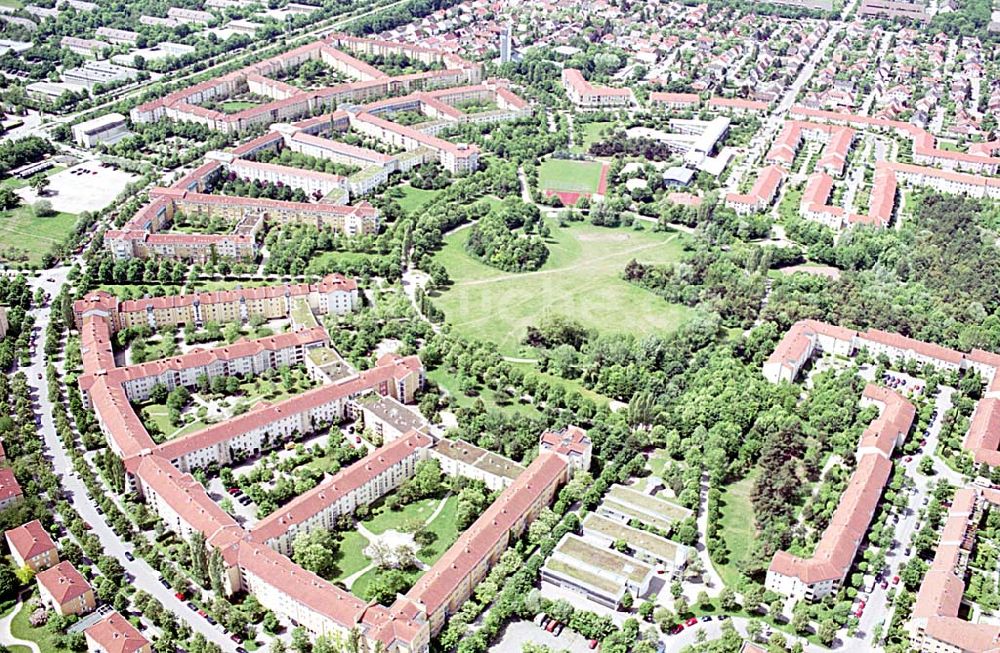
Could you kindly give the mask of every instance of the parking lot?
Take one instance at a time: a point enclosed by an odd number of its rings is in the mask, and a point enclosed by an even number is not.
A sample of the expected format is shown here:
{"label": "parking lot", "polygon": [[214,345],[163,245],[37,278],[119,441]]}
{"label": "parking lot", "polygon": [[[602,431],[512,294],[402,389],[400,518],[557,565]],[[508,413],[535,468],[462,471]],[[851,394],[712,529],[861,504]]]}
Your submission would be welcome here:
{"label": "parking lot", "polygon": [[521,653],[523,644],[529,642],[545,646],[554,651],[568,650],[574,653],[592,653],[587,640],[569,629],[564,629],[561,634],[557,637],[528,621],[513,621],[507,625],[498,641],[489,649],[493,653]]}
{"label": "parking lot", "polygon": [[50,185],[41,199],[30,186],[16,190],[26,203],[32,203],[39,199],[48,200],[55,211],[78,214],[84,211],[98,211],[109,205],[124,189],[127,184],[139,178],[135,175],[109,167],[105,168],[97,161],[88,161],[49,176]]}

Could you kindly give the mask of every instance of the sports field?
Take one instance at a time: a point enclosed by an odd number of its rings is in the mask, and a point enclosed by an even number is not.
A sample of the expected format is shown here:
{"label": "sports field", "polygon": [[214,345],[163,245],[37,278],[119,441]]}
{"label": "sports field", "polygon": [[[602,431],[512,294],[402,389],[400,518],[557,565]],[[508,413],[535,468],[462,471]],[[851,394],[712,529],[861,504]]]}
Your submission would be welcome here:
{"label": "sports field", "polygon": [[601,332],[646,334],[673,330],[687,316],[689,308],[667,303],[651,293],[622,279],[623,268],[633,258],[646,263],[668,263],[679,260],[682,250],[682,235],[597,227],[579,222],[561,229],[553,220],[551,237],[548,242],[550,256],[541,270],[527,273],[507,273],[488,266],[470,257],[463,248],[470,230],[464,229],[448,236],[436,259],[446,267],[453,284],[433,299],[456,331],[463,336],[494,341],[505,355],[523,354],[521,344],[528,326],[537,324],[544,314],[558,314],[567,316]]}
{"label": "sports field", "polygon": [[539,168],[539,187],[543,190],[581,192],[579,193],[598,193],[601,182],[603,164],[597,162],[556,159],[546,159]]}

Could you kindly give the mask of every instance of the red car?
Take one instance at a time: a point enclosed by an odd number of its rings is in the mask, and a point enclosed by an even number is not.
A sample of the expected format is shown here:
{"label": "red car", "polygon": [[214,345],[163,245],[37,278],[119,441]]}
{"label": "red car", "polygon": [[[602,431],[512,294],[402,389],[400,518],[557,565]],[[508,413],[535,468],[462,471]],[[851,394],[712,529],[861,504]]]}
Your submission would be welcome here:
{"label": "red car", "polygon": [[594,639],[590,639],[592,640],[589,640],[588,645],[590,649],[594,649],[596,648],[598,644],[598,640]]}
{"label": "red car", "polygon": [[546,631],[550,633],[553,631],[558,623],[555,619],[549,622],[549,623],[546,627]]}
{"label": "red car", "polygon": [[693,618],[689,618],[686,622],[686,626],[690,627],[698,624],[698,619],[695,617],[691,617]]}
{"label": "red car", "polygon": [[238,635],[234,634],[230,636],[230,639],[234,642],[238,644],[241,644],[243,640]]}
{"label": "red car", "polygon": [[356,436],[355,440],[356,444],[361,444],[362,441],[360,437],[358,436]]}
{"label": "red car", "polygon": [[185,594],[182,592],[176,592],[175,595],[176,598],[183,601],[185,598]]}
{"label": "red car", "polygon": [[684,625],[682,624],[677,624],[670,630],[670,634],[674,635],[678,634],[684,630]]}
{"label": "red car", "polygon": [[904,461],[908,463],[912,461],[912,456],[906,456],[904,459]]}
{"label": "red car", "polygon": [[857,618],[861,618],[864,610],[859,608],[855,613],[855,615]]}
{"label": "red car", "polygon": [[899,583],[900,579],[900,578],[898,575],[893,577],[892,582],[893,585],[897,585]]}
{"label": "red car", "polygon": [[866,601],[864,600],[860,600],[858,604],[859,605],[859,609],[862,610],[866,607]]}

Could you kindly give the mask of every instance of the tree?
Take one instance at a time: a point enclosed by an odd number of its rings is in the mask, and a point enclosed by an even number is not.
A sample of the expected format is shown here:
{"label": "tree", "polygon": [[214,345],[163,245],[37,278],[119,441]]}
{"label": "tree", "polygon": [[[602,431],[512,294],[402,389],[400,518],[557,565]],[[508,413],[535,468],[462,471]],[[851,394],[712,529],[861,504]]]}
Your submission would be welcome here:
{"label": "tree", "polygon": [[647,600],[642,603],[641,604],[638,611],[641,617],[646,621],[650,621],[652,616],[655,609],[655,604],[652,602]]}
{"label": "tree", "polygon": [[204,535],[201,531],[195,530],[191,535],[189,539],[188,546],[191,565],[191,572],[197,582],[203,586],[207,584],[209,579],[208,556]]}
{"label": "tree", "polygon": [[30,186],[34,189],[38,196],[44,196],[50,184],[50,179],[45,174],[37,174],[31,178],[29,182]]}
{"label": "tree", "polygon": [[622,608],[627,611],[631,610],[634,602],[631,592],[626,591],[621,598],[620,603]]}
{"label": "tree", "polygon": [[323,529],[315,529],[311,531],[302,531],[298,533],[293,541],[293,560],[304,568],[317,574],[326,579],[333,578],[337,574],[336,553],[339,548],[331,533]]}
{"label": "tree", "polygon": [[11,598],[15,595],[19,588],[19,581],[17,576],[9,563],[4,559],[0,561],[0,599],[4,599]]}
{"label": "tree", "polygon": [[819,623],[817,634],[821,642],[828,647],[833,644],[837,628],[836,623],[831,619],[826,619]]}
{"label": "tree", "polygon": [[40,218],[54,215],[54,211],[51,203],[47,200],[37,200],[33,205],[33,212],[35,216]]}
{"label": "tree", "polygon": [[721,592],[719,597],[721,609],[726,612],[732,612],[737,610],[739,604],[737,603],[735,591],[730,587],[726,586]]}

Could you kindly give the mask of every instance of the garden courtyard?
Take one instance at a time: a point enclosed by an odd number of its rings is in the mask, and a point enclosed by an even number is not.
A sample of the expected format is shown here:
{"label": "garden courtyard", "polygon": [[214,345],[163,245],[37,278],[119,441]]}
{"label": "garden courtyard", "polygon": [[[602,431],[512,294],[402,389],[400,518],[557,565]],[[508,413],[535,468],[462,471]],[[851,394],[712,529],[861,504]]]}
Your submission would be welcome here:
{"label": "garden courtyard", "polygon": [[629,333],[639,336],[672,331],[687,317],[689,310],[685,306],[670,304],[622,278],[623,269],[632,258],[644,263],[668,264],[679,260],[683,250],[683,234],[634,229],[597,227],[586,223],[573,223],[561,228],[551,220],[552,236],[546,241],[551,253],[542,268],[534,272],[508,273],[479,262],[464,251],[469,229],[458,230],[445,238],[445,245],[436,258],[448,271],[452,284],[442,291],[431,294],[435,305],[444,311],[446,320],[460,336],[494,341],[504,355],[531,355],[522,344],[528,325],[537,325],[544,316],[561,315],[603,333]]}

